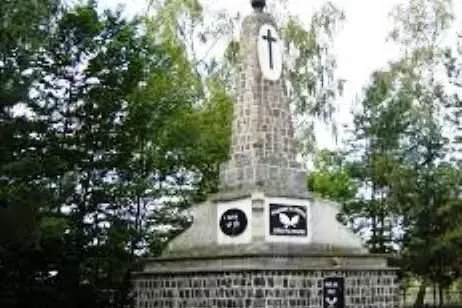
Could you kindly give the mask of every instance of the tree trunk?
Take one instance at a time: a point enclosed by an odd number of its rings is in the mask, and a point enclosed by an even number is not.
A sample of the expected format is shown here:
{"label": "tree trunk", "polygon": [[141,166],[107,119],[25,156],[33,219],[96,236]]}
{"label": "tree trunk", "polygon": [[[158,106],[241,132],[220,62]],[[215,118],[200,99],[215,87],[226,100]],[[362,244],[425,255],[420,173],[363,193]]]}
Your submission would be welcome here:
{"label": "tree trunk", "polygon": [[383,202],[384,198],[382,195],[381,199],[380,214],[380,227],[379,232],[380,230],[380,234],[379,238],[380,242],[379,248],[380,246],[380,253],[386,253],[385,238],[385,219],[384,200]]}
{"label": "tree trunk", "polygon": [[406,305],[407,301],[407,288],[403,288],[402,296],[404,305]]}
{"label": "tree trunk", "polygon": [[427,285],[428,284],[426,280],[424,279],[421,284],[419,288],[419,290],[413,307],[416,308],[420,308],[423,306]]}
{"label": "tree trunk", "polygon": [[376,192],[376,184],[372,183],[371,197],[372,211],[372,227],[371,225],[372,233],[372,251],[373,253],[377,253],[378,241],[378,220],[375,201],[376,202],[375,198]]}
{"label": "tree trunk", "polygon": [[441,284],[438,284],[439,296],[439,307],[443,307],[444,303],[444,290]]}

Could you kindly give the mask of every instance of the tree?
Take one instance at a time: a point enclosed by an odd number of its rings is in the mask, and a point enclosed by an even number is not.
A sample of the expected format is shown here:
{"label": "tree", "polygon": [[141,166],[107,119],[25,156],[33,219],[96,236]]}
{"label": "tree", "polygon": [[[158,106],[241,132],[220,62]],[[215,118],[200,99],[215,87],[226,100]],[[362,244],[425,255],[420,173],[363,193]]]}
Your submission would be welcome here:
{"label": "tree", "polygon": [[[186,77],[189,68],[171,45],[153,42],[140,20],[124,20],[118,12],[97,13],[94,2],[56,11],[53,27],[43,28],[47,35],[43,44],[30,52],[25,66],[11,69],[10,79],[17,82],[17,90],[2,89],[2,137],[1,185],[2,216],[4,232],[0,244],[3,301],[10,306],[38,307],[123,306],[130,302],[130,272],[136,268],[139,253],[156,254],[165,241],[184,229],[189,222],[181,212],[193,199],[212,187],[201,188],[194,174],[203,169],[213,174],[216,163],[210,153],[193,151],[204,146],[218,146],[209,137],[193,127],[198,121],[207,126],[227,121],[228,97],[217,90],[214,95],[221,109],[216,113],[214,107],[204,109],[196,107],[198,92]],[[3,49],[6,59],[11,60],[21,48],[12,47]],[[22,116],[14,113],[11,107],[23,103]],[[225,137],[216,155],[220,156],[227,141]],[[172,227],[167,232],[158,230],[164,225]],[[11,238],[13,232],[19,236]],[[18,92],[21,96],[11,97]]]}
{"label": "tree", "polygon": [[394,77],[399,73],[394,66],[388,71],[374,72],[370,86],[366,89],[364,98],[359,109],[354,117],[354,139],[351,143],[350,153],[356,157],[352,165],[352,173],[361,184],[362,190],[362,195],[359,202],[353,202],[345,207],[345,212],[352,214],[357,212],[364,213],[364,217],[369,223],[365,225],[370,228],[371,236],[369,243],[372,252],[381,253],[388,253],[394,251],[394,246],[396,239],[396,231],[394,227],[397,222],[393,205],[388,199],[388,193],[390,189],[390,184],[388,180],[394,170],[400,163],[400,138],[406,129],[408,121],[407,116],[410,106],[406,96],[396,92],[393,86]]}
{"label": "tree", "polygon": [[[47,292],[47,286],[41,283],[40,274],[43,267],[42,260],[34,258],[40,245],[40,230],[39,209],[47,202],[49,195],[43,184],[39,180],[43,172],[40,167],[42,161],[39,156],[40,144],[32,134],[41,124],[17,113],[28,103],[30,86],[35,76],[33,71],[37,57],[37,51],[47,45],[49,38],[49,32],[60,8],[60,1],[3,1],[0,5],[0,16],[2,20],[0,27],[0,155],[0,273],[0,306],[17,307],[26,306],[19,299],[38,293],[42,294]],[[28,16],[27,21],[23,16]]]}
{"label": "tree", "polygon": [[331,124],[333,136],[336,136],[337,128],[335,121],[332,117],[335,112],[335,101],[343,92],[344,80],[338,77],[336,73],[337,65],[333,50],[336,35],[341,28],[345,19],[344,13],[329,0],[323,6],[312,15],[310,22],[306,25],[296,15],[290,14],[282,23],[282,32],[286,47],[285,52],[285,74],[288,79],[288,94],[289,100],[295,108],[295,118],[297,123],[301,148],[300,151],[306,156],[316,151],[314,129],[316,122],[320,120]]}
{"label": "tree", "polygon": [[[423,282],[415,305],[421,304],[429,281],[440,285],[440,302],[443,302],[443,290],[460,276],[458,255],[459,231],[460,187],[458,182],[460,167],[450,158],[455,156],[454,148],[450,147],[448,132],[458,125],[456,121],[449,122],[460,114],[459,100],[448,82],[456,76],[456,61],[444,46],[443,37],[448,30],[452,19],[450,1],[423,1],[411,0],[404,6],[399,6],[394,13],[396,23],[392,38],[403,48],[404,56],[398,61],[390,64],[388,69],[373,74],[370,85],[366,89],[354,122],[354,137],[348,144],[353,147],[341,160],[341,168],[334,164],[334,170],[349,170],[347,183],[357,183],[359,193],[344,204],[344,216],[357,231],[370,230],[370,249],[375,252],[387,252],[396,247],[400,253],[402,267],[408,275],[420,277]],[[335,182],[341,179],[341,173],[333,173],[335,180],[329,177],[324,187],[336,188]],[[440,75],[446,67],[448,71],[448,76]],[[316,172],[313,177],[320,177]]]}
{"label": "tree", "polygon": [[398,64],[400,74],[392,81],[399,93],[403,93],[408,103],[405,126],[399,139],[400,159],[388,179],[389,189],[388,197],[392,203],[396,205],[395,211],[402,217],[403,238],[400,242],[403,267],[409,272],[424,279],[415,305],[422,303],[427,284],[430,280],[440,285],[440,304],[443,299],[442,292],[458,275],[454,268],[454,259],[451,254],[455,247],[451,247],[444,240],[449,222],[441,214],[444,208],[458,200],[450,192],[458,189],[455,179],[459,167],[446,162],[452,154],[449,145],[449,139],[446,133],[452,127],[446,120],[453,109],[457,107],[448,92],[447,81],[438,74],[444,68],[447,52],[443,39],[450,28],[452,19],[451,1],[441,0],[412,0],[394,9],[395,26],[392,36],[393,40],[403,47],[404,55]]}
{"label": "tree", "polygon": [[337,201],[342,203],[347,202],[356,197],[358,188],[356,183],[350,172],[348,164],[345,160],[345,154],[334,152],[327,150],[321,150],[316,156],[314,163],[314,168],[315,172],[310,173],[308,180],[308,189],[318,194],[322,197]]}
{"label": "tree", "polygon": [[335,155],[336,159],[330,161],[327,178],[324,166],[320,168],[315,163],[316,171],[311,177],[323,183],[322,187],[316,185],[311,189],[318,191],[324,187],[328,189],[328,196],[343,203],[343,212],[340,219],[365,238],[370,251],[374,253],[389,253],[394,251],[397,238],[397,232],[395,226],[397,219],[393,206],[388,197],[390,187],[389,178],[393,173],[393,169],[400,165],[400,138],[407,126],[407,115],[409,111],[409,103],[404,96],[394,91],[393,81],[399,72],[394,68],[389,71],[380,71],[373,74],[371,83],[365,90],[364,97],[354,115],[354,126],[352,130],[352,137],[345,151]]}

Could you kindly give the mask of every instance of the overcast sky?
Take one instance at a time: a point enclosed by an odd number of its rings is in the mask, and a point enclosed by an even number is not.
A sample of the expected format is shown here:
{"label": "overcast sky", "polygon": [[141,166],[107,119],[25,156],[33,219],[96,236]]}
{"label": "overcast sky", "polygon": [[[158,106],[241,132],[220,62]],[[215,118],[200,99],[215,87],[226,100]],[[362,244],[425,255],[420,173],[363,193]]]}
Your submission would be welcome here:
{"label": "overcast sky", "polygon": [[[386,37],[392,27],[388,15],[393,6],[405,0],[334,0],[333,2],[345,12],[346,20],[344,27],[338,35],[336,39],[335,51],[338,63],[338,76],[347,80],[344,96],[337,101],[339,111],[336,118],[340,125],[351,120],[350,111],[352,102],[355,96],[360,93],[372,72],[385,66],[387,62],[397,57],[398,52],[392,44],[386,42]],[[296,12],[301,18],[308,20],[316,8],[323,4],[326,0],[289,0],[289,8],[292,12]],[[249,0],[207,0],[208,3],[213,3],[214,8],[228,10],[232,14],[239,12],[243,15],[249,14],[251,9]],[[126,4],[126,14],[131,15],[143,12],[146,6],[146,0],[98,0],[102,8],[114,8],[119,4]],[[333,146],[333,139],[326,133],[322,127],[318,127],[318,147]],[[454,0],[458,9],[462,9],[462,0]]]}

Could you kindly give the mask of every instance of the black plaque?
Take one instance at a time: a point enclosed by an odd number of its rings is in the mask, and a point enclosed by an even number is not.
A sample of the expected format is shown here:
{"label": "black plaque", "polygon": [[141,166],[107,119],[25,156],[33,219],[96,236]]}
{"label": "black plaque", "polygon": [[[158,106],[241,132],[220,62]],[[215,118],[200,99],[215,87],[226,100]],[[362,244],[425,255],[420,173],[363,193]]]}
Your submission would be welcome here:
{"label": "black plaque", "polygon": [[248,221],[245,213],[241,210],[236,208],[232,208],[224,212],[221,217],[219,223],[221,231],[225,234],[229,236],[234,237],[238,236],[244,232],[247,227]]}
{"label": "black plaque", "polygon": [[344,308],[344,278],[342,277],[326,277],[323,282],[323,308]]}
{"label": "black plaque", "polygon": [[281,236],[307,236],[307,210],[306,206],[289,205],[275,204],[269,204],[269,221],[270,235]]}

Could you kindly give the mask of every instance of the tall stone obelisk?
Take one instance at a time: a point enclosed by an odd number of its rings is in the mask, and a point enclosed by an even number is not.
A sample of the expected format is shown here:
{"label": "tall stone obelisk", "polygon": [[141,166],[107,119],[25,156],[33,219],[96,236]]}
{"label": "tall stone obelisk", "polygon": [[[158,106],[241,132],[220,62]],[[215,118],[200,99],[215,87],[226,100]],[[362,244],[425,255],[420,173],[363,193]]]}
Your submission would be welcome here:
{"label": "tall stone obelisk", "polygon": [[284,89],[282,42],[274,19],[264,11],[265,0],[251,0],[254,12],[245,18],[242,25],[238,73],[236,77],[237,95],[235,100],[232,130],[232,141],[229,160],[221,165],[220,192],[192,209],[194,221],[191,227],[170,242],[160,258],[147,260],[143,271],[135,274],[136,308],[194,308],[199,307],[222,308],[228,307],[267,308],[395,308],[399,307],[399,286],[396,280],[396,269],[388,267],[386,257],[368,254],[359,238],[336,220],[339,205],[308,194],[306,187],[306,171],[294,160],[296,152],[288,101]]}
{"label": "tall stone obelisk", "polygon": [[244,191],[262,190],[270,194],[290,196],[306,196],[306,173],[299,163],[295,161],[296,150],[289,104],[284,88],[283,63],[283,45],[274,19],[269,15],[262,12],[266,1],[251,1],[255,13],[245,18],[242,26],[238,68],[236,79],[237,95],[233,115],[230,160],[222,164],[220,172],[220,188],[222,192],[231,192],[238,193]]}

